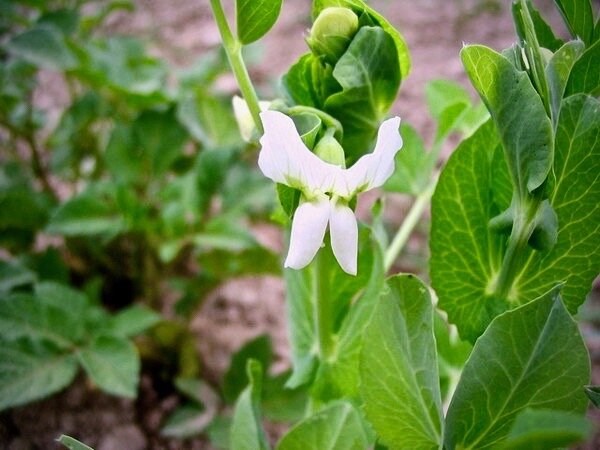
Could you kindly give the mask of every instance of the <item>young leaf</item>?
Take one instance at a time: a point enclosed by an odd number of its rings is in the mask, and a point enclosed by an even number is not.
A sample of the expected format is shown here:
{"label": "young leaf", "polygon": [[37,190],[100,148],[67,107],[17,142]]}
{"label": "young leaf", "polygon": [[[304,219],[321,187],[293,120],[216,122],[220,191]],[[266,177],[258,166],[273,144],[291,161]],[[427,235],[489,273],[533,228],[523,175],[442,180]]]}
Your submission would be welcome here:
{"label": "young leaf", "polygon": [[462,49],[461,57],[471,80],[490,112],[499,132],[515,189],[521,200],[544,182],[552,165],[553,155],[553,134],[550,120],[547,116],[543,103],[526,73],[518,70],[502,55],[484,46],[467,46]]}
{"label": "young leaf", "polygon": [[236,0],[237,35],[240,42],[245,45],[249,44],[263,37],[271,28],[275,23],[281,10],[282,0]]}
{"label": "young leaf", "polygon": [[442,417],[436,349],[433,331],[433,311],[430,296],[424,284],[412,275],[401,275],[388,279],[386,293],[379,299],[371,320],[365,331],[360,361],[360,389],[367,417],[386,446],[396,449],[436,449],[440,447],[442,428]]}
{"label": "young leaf", "polygon": [[585,393],[596,408],[600,408],[600,386],[595,386],[589,385],[591,386],[585,386]]}
{"label": "young leaf", "polygon": [[575,323],[565,308],[556,289],[527,304],[497,317],[477,342],[464,369],[447,414],[444,446],[450,450],[460,448],[464,449],[487,448],[500,443],[509,435],[510,429],[518,415],[524,408],[546,408],[575,413],[584,413],[588,402],[581,387],[589,381],[590,365],[587,350]]}
{"label": "young leaf", "polygon": [[324,449],[335,450],[362,450],[369,447],[368,442],[359,413],[350,403],[338,401],[295,425],[281,440],[277,446],[277,450],[320,450]]}
{"label": "young leaf", "polygon": [[590,0],[554,0],[573,38],[577,37],[583,40],[586,44],[590,45],[593,41],[594,33],[594,16]]}
{"label": "young leaf", "polygon": [[565,90],[565,96],[572,95],[579,93],[585,93],[597,97],[600,93],[600,39],[591,46],[585,50],[579,59],[573,64]]}
{"label": "young leaf", "polygon": [[507,438],[501,446],[502,450],[540,450],[570,447],[580,441],[584,440],[591,433],[593,426],[584,416],[563,411],[544,409],[534,409],[526,408],[518,414],[511,428]]}
{"label": "young leaf", "polygon": [[269,335],[261,335],[245,344],[233,355],[228,369],[224,376],[222,390],[225,401],[230,402],[234,402],[242,391],[248,384],[248,379],[246,367],[249,359],[257,360],[266,371],[271,365],[273,355],[273,351],[271,341]]}
{"label": "young leaf", "polygon": [[77,362],[73,355],[58,353],[52,348],[41,342],[35,342],[28,340],[21,340],[10,342],[2,340],[0,344],[0,410],[20,405],[43,398],[61,390],[70,384],[76,376],[78,367]]}
{"label": "young leaf", "polygon": [[[540,14],[538,10],[534,6],[531,0],[526,0],[525,3],[533,23],[536,38],[540,46],[554,52],[563,45],[564,42],[560,39],[556,37],[552,29]],[[517,30],[518,35],[523,38],[524,34],[522,31],[523,24],[520,17],[515,13],[520,7],[519,3],[515,2],[513,5],[513,16]]]}
{"label": "young leaf", "polygon": [[269,447],[262,427],[260,411],[260,402],[262,383],[262,370],[260,365],[257,361],[250,359],[247,363],[247,373],[249,384],[239,397],[236,403],[233,420],[230,431],[231,450],[267,450]]}
{"label": "young leaf", "polygon": [[347,160],[354,161],[369,150],[378,128],[380,119],[385,115],[395,99],[400,85],[400,73],[397,63],[397,55],[392,37],[381,28],[364,26],[358,31],[345,53],[338,61],[333,72],[334,77],[342,87],[342,91],[328,97],[324,108],[342,123],[344,130],[343,146],[346,152]]}
{"label": "young leaf", "polygon": [[94,449],[71,437],[66,435],[61,435],[57,441],[66,447],[70,450],[94,450]]}
{"label": "young leaf", "polygon": [[140,362],[139,356],[134,345],[126,339],[114,336],[99,336],[77,354],[80,362],[88,375],[102,390],[115,395],[131,398],[136,396],[139,378]]}
{"label": "young leaf", "polygon": [[558,49],[551,58],[546,67],[546,75],[548,83],[553,123],[555,126],[558,119],[560,107],[570,75],[573,67],[583,52],[585,47],[582,41],[570,41]]}
{"label": "young leaf", "polygon": [[338,6],[350,8],[358,15],[366,13],[370,22],[381,27],[385,31],[392,37],[395,45],[398,56],[397,61],[402,79],[406,78],[410,72],[411,62],[408,47],[403,37],[383,16],[373,9],[363,0],[313,0],[312,17],[316,18],[322,10],[327,7]]}

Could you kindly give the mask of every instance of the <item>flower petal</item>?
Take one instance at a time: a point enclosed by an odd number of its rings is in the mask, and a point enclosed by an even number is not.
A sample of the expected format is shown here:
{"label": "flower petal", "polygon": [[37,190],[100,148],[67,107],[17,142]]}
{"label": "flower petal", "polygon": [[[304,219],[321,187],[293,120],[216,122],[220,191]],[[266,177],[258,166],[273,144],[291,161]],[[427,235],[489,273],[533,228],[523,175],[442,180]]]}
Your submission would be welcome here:
{"label": "flower petal", "polygon": [[394,170],[394,159],[396,154],[401,148],[403,143],[402,138],[399,132],[400,121],[400,117],[394,117],[383,122],[379,128],[377,140],[375,148],[373,152],[363,156],[351,167],[343,172],[345,184],[345,188],[349,191],[349,196],[352,196],[358,192],[369,190],[383,185],[387,179],[391,176]]}
{"label": "flower petal", "polygon": [[[232,99],[233,110],[242,139],[246,142],[250,142],[252,140],[252,136],[256,128],[248,106],[244,99],[236,95],[234,95]],[[269,110],[271,102],[265,101],[259,101],[259,107],[261,111]]]}
{"label": "flower petal", "polygon": [[338,262],[344,271],[352,275],[356,275],[357,271],[358,235],[358,228],[356,218],[354,212],[345,204],[336,203],[331,207],[330,224],[330,233],[332,249],[335,256]]}
{"label": "flower petal", "polygon": [[323,242],[324,237],[329,219],[331,207],[329,198],[323,195],[318,201],[308,201],[301,203],[295,212],[292,223],[290,243],[290,247],[283,267],[289,267],[295,269],[301,269],[310,263],[316,254]]}
{"label": "flower petal", "polygon": [[266,111],[261,113],[261,117],[264,129],[264,134],[260,140],[262,147],[259,155],[258,164],[263,174],[276,182],[285,184],[291,187],[303,189],[312,192],[318,191],[325,192],[330,190],[334,183],[335,178],[341,175],[341,168],[323,161],[314,154],[305,146],[300,137],[291,118],[277,111]]}

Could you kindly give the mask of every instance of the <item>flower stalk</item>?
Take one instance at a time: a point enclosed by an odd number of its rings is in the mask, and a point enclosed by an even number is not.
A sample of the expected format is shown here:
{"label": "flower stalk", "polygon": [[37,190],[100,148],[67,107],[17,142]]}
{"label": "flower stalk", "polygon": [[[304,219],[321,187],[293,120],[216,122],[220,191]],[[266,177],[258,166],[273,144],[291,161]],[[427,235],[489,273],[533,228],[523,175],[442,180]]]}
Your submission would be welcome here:
{"label": "flower stalk", "polygon": [[263,132],[263,127],[260,118],[260,110],[259,101],[242,56],[242,45],[236,37],[232,33],[223,10],[220,0],[209,0],[222,41],[226,53],[233,73],[235,77],[241,93],[248,106],[255,125],[261,135]]}

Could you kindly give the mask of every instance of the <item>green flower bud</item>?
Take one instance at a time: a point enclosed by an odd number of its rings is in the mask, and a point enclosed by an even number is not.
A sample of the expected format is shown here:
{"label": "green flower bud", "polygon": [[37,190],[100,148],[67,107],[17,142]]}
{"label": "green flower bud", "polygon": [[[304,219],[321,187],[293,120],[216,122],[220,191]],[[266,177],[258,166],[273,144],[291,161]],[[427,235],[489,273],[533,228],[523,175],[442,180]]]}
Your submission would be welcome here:
{"label": "green flower bud", "polygon": [[335,130],[329,128],[324,137],[321,138],[315,147],[314,152],[321,160],[345,168],[345,154],[342,147],[333,135]]}
{"label": "green flower bud", "polygon": [[310,35],[307,39],[307,43],[315,55],[321,56],[330,64],[334,65],[347,49],[354,35],[358,29],[358,17],[351,9],[340,7],[330,7],[323,9],[315,21],[311,30]]}

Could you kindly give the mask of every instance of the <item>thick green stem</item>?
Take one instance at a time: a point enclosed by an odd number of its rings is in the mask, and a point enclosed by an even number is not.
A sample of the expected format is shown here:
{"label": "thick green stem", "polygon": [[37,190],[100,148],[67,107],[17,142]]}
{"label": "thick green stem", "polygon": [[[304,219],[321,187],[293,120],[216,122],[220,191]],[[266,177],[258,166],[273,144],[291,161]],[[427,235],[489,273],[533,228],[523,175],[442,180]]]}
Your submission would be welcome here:
{"label": "thick green stem", "polygon": [[230,65],[243,97],[247,104],[256,127],[261,135],[264,132],[260,118],[260,109],[258,97],[256,93],[250,78],[242,56],[242,45],[232,33],[223,10],[220,0],[210,0],[210,2],[213,12]]}
{"label": "thick green stem", "polygon": [[318,252],[312,265],[313,291],[313,306],[315,329],[318,341],[319,356],[321,361],[325,361],[331,356],[333,349],[332,322],[331,311],[331,300],[329,294],[330,289],[329,282],[328,260],[327,249],[323,248]]}
{"label": "thick green stem", "polygon": [[384,267],[387,272],[396,260],[406,244],[412,232],[418,223],[434,192],[437,181],[435,177],[426,188],[417,197],[406,217],[385,253],[384,262]]}
{"label": "thick green stem", "polygon": [[513,226],[508,241],[508,245],[503,259],[501,268],[494,286],[494,294],[499,297],[509,299],[511,290],[516,279],[522,270],[524,260],[528,256],[525,250],[528,246],[528,242],[535,228],[536,218],[541,203],[539,199],[535,198],[530,201],[522,205],[515,208],[516,211]]}

